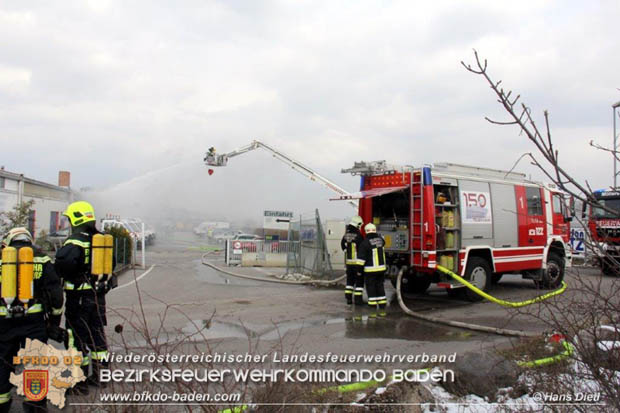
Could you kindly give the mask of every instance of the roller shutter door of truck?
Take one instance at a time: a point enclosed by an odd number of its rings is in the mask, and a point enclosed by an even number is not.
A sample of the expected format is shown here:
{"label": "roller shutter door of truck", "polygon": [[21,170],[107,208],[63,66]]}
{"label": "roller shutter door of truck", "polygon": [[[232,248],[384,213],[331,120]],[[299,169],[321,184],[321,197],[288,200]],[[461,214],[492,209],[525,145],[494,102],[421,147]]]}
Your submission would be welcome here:
{"label": "roller shutter door of truck", "polygon": [[493,214],[493,224],[495,248],[514,248],[518,246],[518,232],[517,209],[514,185],[507,184],[491,183],[492,210]]}

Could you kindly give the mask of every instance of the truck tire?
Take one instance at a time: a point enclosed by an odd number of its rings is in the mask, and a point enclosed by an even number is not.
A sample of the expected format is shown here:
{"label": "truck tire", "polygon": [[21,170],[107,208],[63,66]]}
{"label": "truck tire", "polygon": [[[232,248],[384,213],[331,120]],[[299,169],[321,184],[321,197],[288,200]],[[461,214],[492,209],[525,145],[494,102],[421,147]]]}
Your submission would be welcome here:
{"label": "truck tire", "polygon": [[[422,294],[426,292],[429,287],[431,283],[431,278],[427,275],[418,275],[414,272],[408,272],[403,275],[401,286],[401,292],[409,294]],[[393,284],[396,282],[394,280]]]}
{"label": "truck tire", "polygon": [[[471,257],[468,261],[464,278],[482,291],[488,291],[491,285],[492,280],[492,271],[488,263],[484,258],[478,257]],[[483,299],[480,295],[466,287],[460,289],[464,298],[472,302],[479,301]]]}
{"label": "truck tire", "polygon": [[616,266],[612,260],[611,259],[601,258],[600,261],[600,265],[602,273],[607,276],[615,276],[618,274],[617,271]]}
{"label": "truck tire", "polygon": [[556,253],[550,252],[547,259],[547,268],[543,272],[542,279],[540,282],[540,286],[543,288],[555,288],[559,286],[563,280],[565,271],[564,264],[564,260]]}
{"label": "truck tire", "polygon": [[503,274],[498,274],[496,273],[492,275],[492,284],[496,284],[500,281],[503,276]]}

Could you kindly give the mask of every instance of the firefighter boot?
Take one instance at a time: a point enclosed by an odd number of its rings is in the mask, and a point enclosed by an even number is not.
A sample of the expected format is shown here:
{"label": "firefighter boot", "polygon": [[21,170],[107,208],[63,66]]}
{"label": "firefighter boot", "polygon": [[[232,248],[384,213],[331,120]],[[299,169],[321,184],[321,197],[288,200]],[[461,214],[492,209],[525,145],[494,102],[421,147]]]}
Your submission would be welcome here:
{"label": "firefighter boot", "polygon": [[[85,381],[78,382],[74,387],[67,390],[65,394],[73,396],[84,396],[89,394],[89,389],[88,385],[87,380],[83,380]],[[89,368],[88,364],[81,367],[83,372],[86,377],[88,377],[88,372]]]}
{"label": "firefighter boot", "polygon": [[101,362],[97,360],[93,360],[92,367],[92,374],[87,377],[86,383],[92,386],[104,388],[107,386],[107,382],[100,382],[100,373],[101,369],[107,368],[107,364]]}
{"label": "firefighter boot", "polygon": [[43,399],[45,400],[37,401],[37,402],[25,400],[22,404],[22,408],[24,412],[29,413],[41,413],[48,412],[47,405],[47,399]]}
{"label": "firefighter boot", "polygon": [[386,304],[384,303],[380,303],[382,304],[378,304],[378,313],[379,317],[386,317],[387,315],[386,308]]}
{"label": "firefighter boot", "polygon": [[363,297],[363,288],[360,290],[356,290],[354,294],[354,303],[359,306],[364,304]]}

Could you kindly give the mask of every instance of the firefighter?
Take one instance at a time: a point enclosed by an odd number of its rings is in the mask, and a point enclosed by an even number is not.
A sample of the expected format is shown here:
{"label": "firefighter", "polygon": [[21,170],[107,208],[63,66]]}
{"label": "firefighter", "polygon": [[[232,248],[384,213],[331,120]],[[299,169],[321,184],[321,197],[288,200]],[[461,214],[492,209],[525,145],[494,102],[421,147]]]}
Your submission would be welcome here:
{"label": "firefighter", "polygon": [[366,233],[366,237],[359,247],[359,256],[364,262],[364,278],[366,289],[368,296],[368,305],[374,307],[379,310],[379,315],[385,315],[384,310],[387,303],[384,286],[385,274],[387,268],[385,254],[385,241],[376,231],[376,226],[369,222],[364,228]]}
{"label": "firefighter", "polygon": [[[70,222],[72,230],[71,234],[57,253],[55,263],[57,272],[63,278],[66,297],[66,309],[65,313],[66,327],[69,334],[68,347],[74,347],[83,354],[83,361],[82,368],[88,379],[77,384],[72,390],[77,394],[88,394],[88,384],[100,386],[99,371],[107,366],[108,348],[104,328],[107,323],[106,316],[105,296],[108,291],[116,286],[116,276],[112,276],[108,281],[101,282],[91,274],[91,259],[92,251],[91,244],[94,236],[101,233],[95,227],[96,219],[92,205],[84,201],[78,201],[69,205],[63,215],[67,216]],[[88,372],[91,361],[93,369],[92,376]],[[86,355],[90,350],[90,358]]]}
{"label": "firefighter", "polygon": [[363,274],[363,267],[364,261],[358,257],[359,247],[363,239],[360,229],[364,223],[360,216],[354,216],[346,227],[346,231],[341,241],[341,247],[345,254],[345,259],[347,279],[345,289],[345,296],[347,304],[353,304],[353,299],[356,305],[363,304],[363,291],[364,287]]}
{"label": "firefighter", "polygon": [[[64,331],[59,326],[62,314],[63,296],[60,280],[49,257],[33,246],[33,238],[27,229],[19,227],[9,231],[2,243],[3,256],[6,258],[2,270],[2,298],[0,302],[0,412],[9,412],[12,401],[10,393],[12,385],[9,381],[10,373],[14,371],[13,358],[24,345],[27,338],[34,339],[46,343],[48,338],[61,342],[64,338]],[[47,412],[47,400],[36,401],[23,400],[23,410],[27,412]],[[31,257],[27,254],[23,254],[21,249],[26,247],[33,248],[32,261],[22,261],[15,257]],[[32,262],[31,280],[28,271],[17,262]],[[15,248],[10,259],[8,247]],[[10,274],[9,265],[13,266],[12,277]],[[22,283],[30,284],[23,288]]]}

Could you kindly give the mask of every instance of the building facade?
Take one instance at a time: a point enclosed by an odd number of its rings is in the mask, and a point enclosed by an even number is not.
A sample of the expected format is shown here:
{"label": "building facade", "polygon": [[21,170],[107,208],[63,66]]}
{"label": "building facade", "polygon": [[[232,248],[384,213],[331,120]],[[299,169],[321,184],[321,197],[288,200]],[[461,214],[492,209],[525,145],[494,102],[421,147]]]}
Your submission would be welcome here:
{"label": "building facade", "polygon": [[0,212],[8,212],[21,203],[34,199],[33,210],[29,218],[27,227],[36,238],[43,231],[51,233],[69,224],[61,214],[74,199],[74,195],[70,188],[70,173],[62,170],[59,174],[59,185],[55,185],[28,178],[23,175],[7,171],[2,168],[0,172]]}

